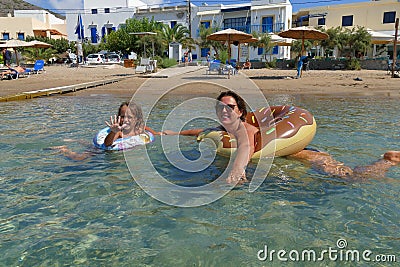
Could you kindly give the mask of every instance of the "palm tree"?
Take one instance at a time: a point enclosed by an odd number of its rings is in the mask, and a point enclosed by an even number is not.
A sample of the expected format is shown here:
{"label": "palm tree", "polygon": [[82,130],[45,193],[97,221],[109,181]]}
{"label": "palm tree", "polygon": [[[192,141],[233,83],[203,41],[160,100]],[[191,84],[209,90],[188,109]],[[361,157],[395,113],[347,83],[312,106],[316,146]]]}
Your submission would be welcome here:
{"label": "palm tree", "polygon": [[50,58],[57,57],[57,52],[55,49],[49,48],[25,48],[22,53],[24,57],[27,61],[34,62],[39,59],[44,59],[42,60],[48,61]]}
{"label": "palm tree", "polygon": [[368,32],[364,27],[357,26],[357,28],[352,30],[352,34],[349,39],[350,40],[349,44],[351,44],[352,51],[352,55],[355,56],[357,51],[358,52],[364,54],[371,44],[371,36]]}
{"label": "palm tree", "polygon": [[[274,46],[274,45],[271,41],[271,37],[268,33],[264,33],[252,32],[253,37],[257,39],[258,39],[258,41],[251,44],[252,47],[255,48],[262,47],[263,49],[263,56],[266,61],[268,61],[267,59],[267,55]],[[271,60],[271,54],[270,56],[270,62]]]}
{"label": "palm tree", "polygon": [[330,28],[325,31],[324,29],[320,29],[323,31],[327,33],[329,37],[327,39],[323,40],[321,40],[320,44],[324,51],[324,53],[329,53],[329,52],[334,50],[336,46],[337,48],[341,50],[342,49],[342,45],[340,39],[340,34],[342,30],[341,27],[337,27],[333,28]]}
{"label": "palm tree", "polygon": [[160,32],[160,34],[162,38],[162,42],[165,47],[168,47],[170,43],[174,42],[181,43],[183,47],[183,48],[190,49],[194,49],[195,47],[194,41],[193,39],[189,37],[189,32],[188,28],[180,24],[176,24],[173,28],[171,28],[167,25],[164,24]]}
{"label": "palm tree", "polygon": [[224,49],[224,44],[220,42],[217,41],[207,40],[207,36],[219,30],[218,28],[207,28],[203,25],[201,25],[199,31],[200,31],[199,36],[200,34],[199,39],[196,40],[197,45],[202,48],[212,48],[217,54]]}

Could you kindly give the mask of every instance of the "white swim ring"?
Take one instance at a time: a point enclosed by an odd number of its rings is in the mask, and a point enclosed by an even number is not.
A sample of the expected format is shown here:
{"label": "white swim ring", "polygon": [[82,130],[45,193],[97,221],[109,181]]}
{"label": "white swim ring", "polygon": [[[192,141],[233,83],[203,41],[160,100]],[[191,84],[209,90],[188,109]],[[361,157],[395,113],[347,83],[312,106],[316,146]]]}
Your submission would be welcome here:
{"label": "white swim ring", "polygon": [[153,134],[147,131],[146,130],[143,134],[135,135],[137,136],[132,136],[120,138],[114,141],[114,143],[110,146],[106,146],[104,145],[104,141],[106,137],[110,132],[111,131],[109,127],[107,127],[99,131],[93,139],[93,143],[95,147],[100,149],[107,150],[126,150],[140,145],[144,145],[153,142],[155,138]]}

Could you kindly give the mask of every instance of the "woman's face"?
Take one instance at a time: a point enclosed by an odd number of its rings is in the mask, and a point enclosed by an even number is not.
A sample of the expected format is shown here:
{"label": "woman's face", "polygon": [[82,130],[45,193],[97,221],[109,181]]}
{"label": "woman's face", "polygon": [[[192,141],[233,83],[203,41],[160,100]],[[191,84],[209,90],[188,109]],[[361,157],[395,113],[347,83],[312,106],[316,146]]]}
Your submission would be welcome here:
{"label": "woman's face", "polygon": [[221,99],[217,104],[216,108],[216,112],[218,117],[220,121],[223,125],[228,125],[233,123],[237,121],[241,117],[242,113],[239,109],[236,102],[235,98],[231,96],[225,96],[221,98]]}

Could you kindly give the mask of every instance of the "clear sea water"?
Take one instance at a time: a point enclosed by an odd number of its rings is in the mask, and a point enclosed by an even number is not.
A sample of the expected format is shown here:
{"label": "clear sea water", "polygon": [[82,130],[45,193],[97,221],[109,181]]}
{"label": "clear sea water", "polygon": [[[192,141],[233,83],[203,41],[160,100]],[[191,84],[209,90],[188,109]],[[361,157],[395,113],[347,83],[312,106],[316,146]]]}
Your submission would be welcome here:
{"label": "clear sea water", "polygon": [[[97,152],[84,161],[73,161],[48,147],[64,145],[77,152],[92,150],[91,139],[124,99],[107,95],[86,96],[61,96],[0,104],[1,123],[0,142],[2,149],[0,159],[0,266],[280,266],[284,264],[291,266],[342,266],[346,260],[329,260],[327,253],[323,261],[294,261],[289,258],[289,251],[315,250],[318,258],[324,249],[372,251],[371,259],[380,254],[396,256],[400,262],[400,200],[400,167],[391,168],[386,179],[372,179],[366,182],[350,182],[329,176],[299,162],[282,158],[275,159],[272,168],[261,187],[251,194],[245,186],[236,188],[219,200],[208,205],[192,208],[182,208],[166,205],[150,197],[138,186],[127,168],[123,152]],[[290,104],[304,107],[315,115],[319,129],[310,147],[326,151],[350,166],[364,165],[375,161],[387,150],[400,150],[400,114],[397,99],[372,97],[294,96],[267,96],[270,105]],[[154,163],[171,181],[190,186],[206,183],[219,175],[227,159],[217,157],[214,164],[206,172],[189,174],[170,168],[161,151],[159,140],[147,146]],[[173,106],[183,101],[182,97],[166,97],[157,110],[158,116],[152,116],[147,124],[159,131],[163,120]],[[182,137],[181,148],[188,157],[197,157],[197,143],[193,137]],[[280,256],[289,260],[285,263],[279,260],[276,253],[262,262],[258,257],[265,246],[270,250],[284,250],[288,253]],[[336,245],[339,239],[346,240],[347,246],[341,249]],[[359,263],[350,261],[349,265],[366,264],[361,258]],[[249,173],[256,167],[250,164]]]}

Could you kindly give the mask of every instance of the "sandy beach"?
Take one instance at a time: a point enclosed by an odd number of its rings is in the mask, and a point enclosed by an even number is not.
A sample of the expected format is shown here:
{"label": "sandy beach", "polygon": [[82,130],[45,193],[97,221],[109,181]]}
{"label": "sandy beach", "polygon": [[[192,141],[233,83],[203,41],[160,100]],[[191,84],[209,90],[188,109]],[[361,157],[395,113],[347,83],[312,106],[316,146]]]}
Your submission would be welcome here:
{"label": "sandy beach", "polygon": [[[309,94],[322,95],[326,94],[333,95],[369,95],[391,97],[400,97],[400,79],[392,78],[386,71],[380,70],[365,70],[357,71],[337,70],[333,71],[329,70],[315,70],[304,72],[302,79],[295,79],[296,70],[253,69],[251,70],[244,70],[240,73],[250,78],[263,92],[267,96],[270,94]],[[124,95],[131,95],[148,79],[136,73],[133,68],[127,68],[117,65],[110,66],[103,66],[71,68],[67,66],[46,66],[46,72],[44,73],[31,75],[27,78],[22,78],[15,80],[4,80],[0,81],[0,96],[4,96],[16,94],[26,91],[45,89],[94,81],[115,78],[123,78],[120,82],[114,83],[87,89],[73,93],[79,95],[98,93],[102,93]],[[221,75],[220,79],[227,79]],[[204,71],[204,78],[207,78]],[[234,75],[231,79],[235,79]],[[206,90],[202,88],[198,90]],[[196,90],[191,89],[192,92]]]}

